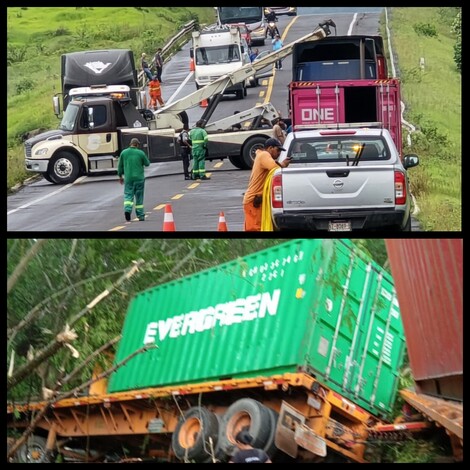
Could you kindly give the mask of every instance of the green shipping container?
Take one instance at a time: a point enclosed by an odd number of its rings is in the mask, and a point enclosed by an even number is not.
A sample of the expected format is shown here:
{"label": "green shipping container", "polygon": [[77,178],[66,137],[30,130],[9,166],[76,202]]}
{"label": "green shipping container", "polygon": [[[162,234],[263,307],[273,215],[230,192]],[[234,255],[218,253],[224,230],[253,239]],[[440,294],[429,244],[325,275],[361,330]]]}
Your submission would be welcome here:
{"label": "green shipping container", "polygon": [[305,371],[314,375],[318,380],[375,415],[385,417],[391,411],[397,390],[398,370],[402,363],[405,341],[399,309],[391,276],[354,246],[350,240],[325,240],[297,239],[148,290],[136,296],[130,304],[116,358],[117,363],[147,343],[155,343],[158,347],[137,356],[110,377],[109,392],[181,384]]}

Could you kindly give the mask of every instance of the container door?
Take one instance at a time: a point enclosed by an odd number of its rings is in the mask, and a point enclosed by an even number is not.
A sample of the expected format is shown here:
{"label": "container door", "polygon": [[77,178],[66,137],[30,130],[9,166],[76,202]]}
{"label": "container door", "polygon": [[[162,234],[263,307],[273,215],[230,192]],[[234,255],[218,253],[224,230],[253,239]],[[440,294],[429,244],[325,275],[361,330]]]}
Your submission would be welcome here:
{"label": "container door", "polygon": [[345,122],[344,109],[344,89],[334,85],[328,86],[316,86],[313,82],[310,87],[298,88],[292,92],[293,126],[301,125],[310,126],[316,124],[333,124],[339,122]]}
{"label": "container door", "polygon": [[318,305],[315,309],[316,317],[315,329],[312,331],[309,354],[309,364],[313,371],[324,379],[327,385],[335,385],[334,390],[341,391],[344,387],[344,380],[345,372],[349,367],[351,350],[351,346],[357,342],[361,333],[360,326],[361,299],[363,294],[363,287],[367,280],[367,273],[364,267],[364,262],[358,258],[355,252],[343,245],[338,243],[324,266],[324,271],[319,281],[319,288],[316,292],[319,300]]}
{"label": "container door", "polygon": [[353,395],[358,404],[376,410],[376,413],[386,416],[392,409],[398,384],[398,369],[404,355],[405,339],[398,304],[391,278],[386,274],[373,270],[370,292],[366,299],[366,309],[369,314],[364,316],[363,333],[357,346],[355,364],[348,387],[353,391]]}

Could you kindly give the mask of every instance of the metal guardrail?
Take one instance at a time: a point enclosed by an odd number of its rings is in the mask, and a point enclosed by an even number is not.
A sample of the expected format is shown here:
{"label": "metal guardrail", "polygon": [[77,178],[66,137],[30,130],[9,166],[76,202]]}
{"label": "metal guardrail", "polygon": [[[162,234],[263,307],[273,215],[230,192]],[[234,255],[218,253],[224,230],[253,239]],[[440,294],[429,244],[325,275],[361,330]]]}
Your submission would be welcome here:
{"label": "metal guardrail", "polygon": [[[187,40],[186,36],[198,27],[198,24],[196,20],[192,20],[185,24],[180,31],[167,42],[162,48],[162,55],[165,56],[164,63],[170,60],[173,51],[177,51]],[[139,90],[143,90],[146,85],[146,81],[144,71],[139,71],[137,78],[138,78]],[[154,60],[153,57],[150,63],[150,67],[154,66]]]}

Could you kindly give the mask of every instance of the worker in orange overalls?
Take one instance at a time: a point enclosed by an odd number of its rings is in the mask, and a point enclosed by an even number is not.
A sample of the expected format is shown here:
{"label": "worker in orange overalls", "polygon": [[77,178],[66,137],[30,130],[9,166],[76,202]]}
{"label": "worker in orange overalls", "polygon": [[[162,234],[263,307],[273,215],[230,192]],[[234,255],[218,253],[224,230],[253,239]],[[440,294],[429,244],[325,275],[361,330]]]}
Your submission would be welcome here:
{"label": "worker in orange overalls", "polygon": [[149,108],[152,109],[156,110],[157,108],[157,101],[162,106],[164,106],[164,103],[161,92],[161,87],[160,82],[155,75],[152,80],[149,82],[148,87],[149,85],[150,104]]}

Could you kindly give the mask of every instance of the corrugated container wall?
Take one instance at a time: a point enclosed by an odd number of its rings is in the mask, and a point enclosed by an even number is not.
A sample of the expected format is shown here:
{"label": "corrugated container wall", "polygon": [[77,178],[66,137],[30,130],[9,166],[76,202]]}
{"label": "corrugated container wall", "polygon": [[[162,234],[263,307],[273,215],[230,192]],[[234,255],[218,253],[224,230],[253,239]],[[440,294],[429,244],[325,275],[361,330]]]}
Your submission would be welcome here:
{"label": "corrugated container wall", "polygon": [[363,255],[350,240],[301,240],[290,241],[199,273],[148,290],[134,297],[129,308],[116,358],[117,363],[146,343],[155,343],[158,347],[134,358],[111,376],[108,391],[112,392],[150,387],[258,376],[304,371],[312,373],[323,383],[376,415],[385,416],[390,412],[396,395],[398,376],[397,371],[402,362],[405,347],[403,329],[391,276]]}
{"label": "corrugated container wall", "polygon": [[385,241],[403,320],[410,365],[419,392],[450,398],[463,399],[463,239],[395,239]]}

